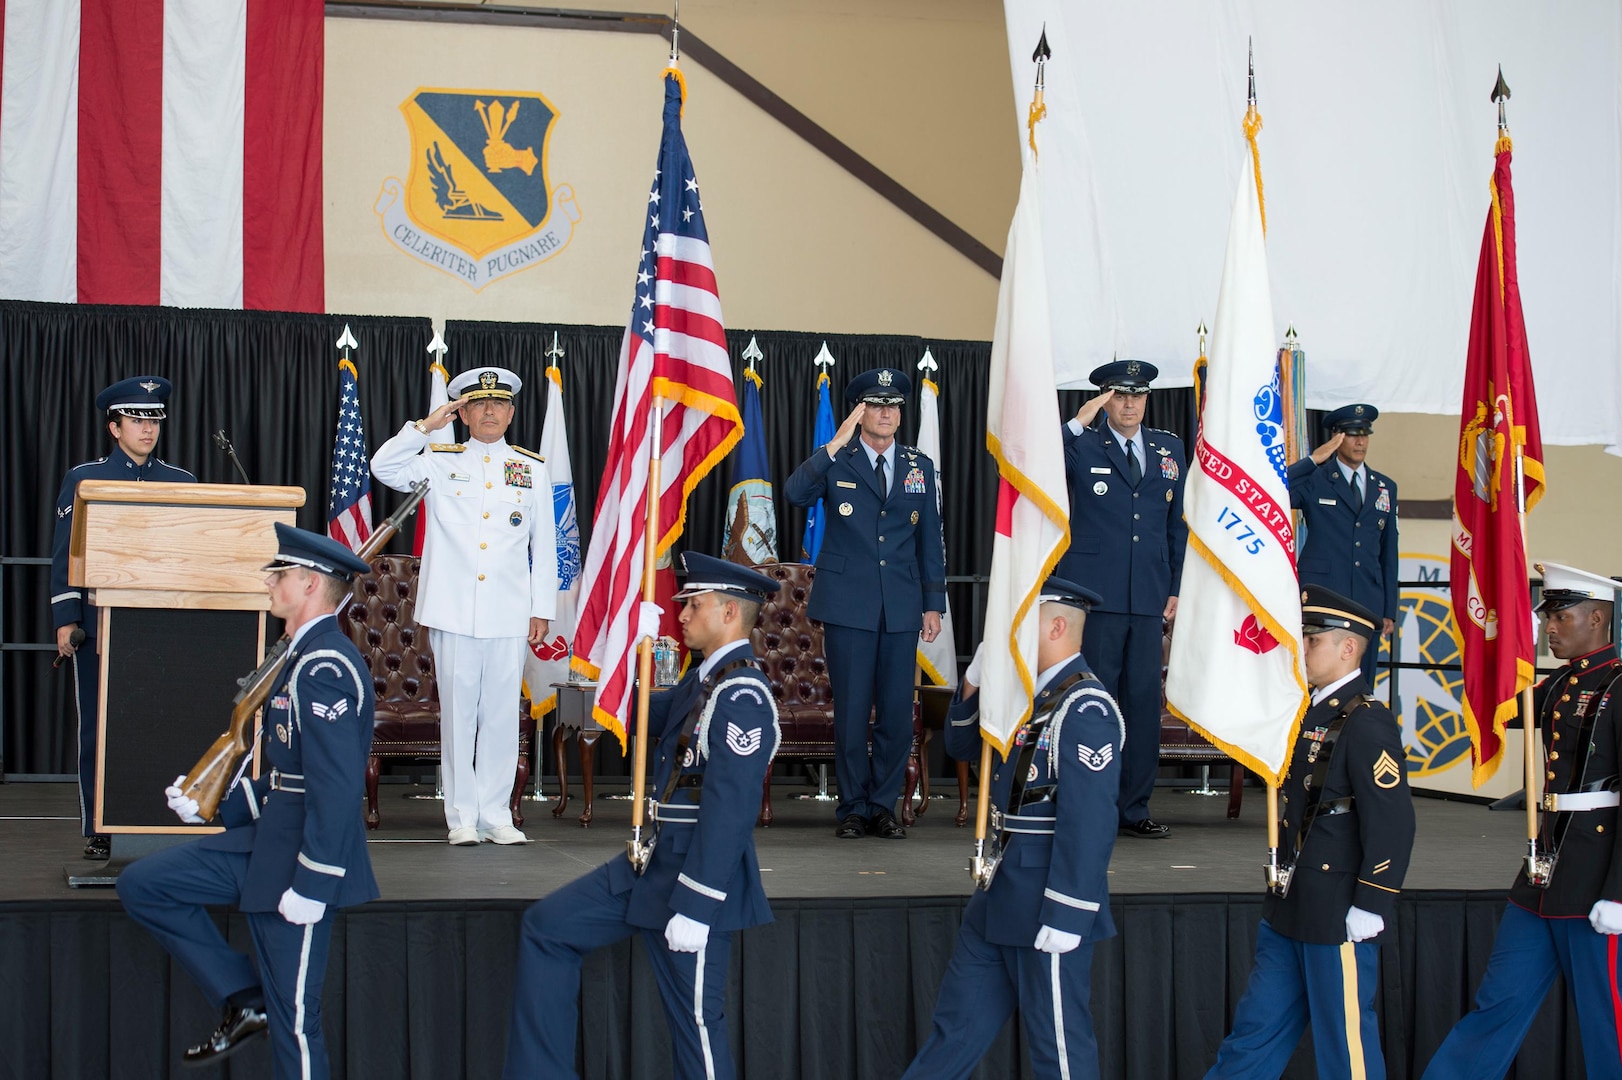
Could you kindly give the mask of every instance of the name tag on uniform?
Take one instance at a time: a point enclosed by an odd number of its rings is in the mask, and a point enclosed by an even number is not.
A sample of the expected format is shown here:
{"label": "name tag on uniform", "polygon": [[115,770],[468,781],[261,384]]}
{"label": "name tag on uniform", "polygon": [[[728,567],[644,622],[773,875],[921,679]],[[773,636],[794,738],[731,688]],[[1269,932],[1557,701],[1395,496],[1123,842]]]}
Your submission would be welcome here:
{"label": "name tag on uniform", "polygon": [[1093,474],[1109,475],[1112,470],[1108,467],[1099,467],[1095,466],[1090,468],[1090,473]]}
{"label": "name tag on uniform", "polygon": [[452,481],[467,482],[471,481],[470,475],[456,472],[449,472],[448,479]]}
{"label": "name tag on uniform", "polygon": [[857,484],[855,482],[845,481],[836,481],[836,486],[843,488],[848,488],[853,489],[857,488]]}
{"label": "name tag on uniform", "polygon": [[1318,501],[1320,505],[1326,505],[1330,506],[1337,505],[1337,500],[1330,498],[1320,498]]}

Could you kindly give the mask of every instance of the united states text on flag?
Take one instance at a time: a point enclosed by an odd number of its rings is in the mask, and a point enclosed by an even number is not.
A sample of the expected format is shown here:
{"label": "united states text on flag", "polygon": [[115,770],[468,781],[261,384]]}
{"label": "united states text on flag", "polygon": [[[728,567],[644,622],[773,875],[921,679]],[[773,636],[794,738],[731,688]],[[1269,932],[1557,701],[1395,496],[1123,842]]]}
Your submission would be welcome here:
{"label": "united states text on flag", "polygon": [[1165,691],[1172,711],[1233,757],[1277,786],[1287,762],[1308,697],[1301,657],[1301,604],[1295,564],[1295,544],[1286,478],[1285,418],[1271,302],[1254,140],[1251,159],[1243,167],[1232,215],[1209,358],[1204,375],[1201,417],[1184,498],[1191,556],[1185,561]]}
{"label": "united states text on flag", "polygon": [[1535,680],[1536,637],[1527,584],[1527,557],[1516,489],[1516,458],[1520,457],[1525,480],[1524,505],[1528,512],[1543,495],[1544,481],[1540,427],[1518,284],[1510,139],[1501,134],[1490,188],[1491,200],[1479,262],[1468,345],[1454,501],[1454,527],[1450,572],[1454,630],[1463,666],[1463,711],[1472,751],[1472,781],[1477,787],[1492,776],[1501,762],[1505,724],[1515,713],[1517,695]]}
{"label": "united states text on flag", "polygon": [[551,684],[568,679],[570,654],[569,642],[575,632],[582,566],[579,525],[572,476],[563,403],[560,368],[552,366],[546,370],[548,400],[539,449],[552,479],[551,499],[555,530],[558,586],[557,607],[545,641],[530,647],[525,659],[524,679],[533,717],[538,719],[556,707],[557,693]]}
{"label": "united states text on flag", "polygon": [[667,551],[684,529],[687,494],[743,437],[700,193],[680,125],[685,86],[673,67],[665,72],[663,126],[658,162],[646,209],[647,217],[632,309],[621,348],[608,450],[584,571],[583,600],[574,645],[573,667],[598,683],[594,715],[626,744],[626,716],[633,703],[635,610],[643,583],[651,432],[655,398],[666,405],[660,433],[662,466],[658,494],[657,552]]}
{"label": "united states text on flag", "polygon": [[322,127],[325,8],[321,0],[0,0],[0,298],[40,301],[324,311]]}
{"label": "united states text on flag", "polygon": [[339,361],[339,409],[329,486],[328,535],[357,551],[371,534],[371,481],[358,389],[358,372],[352,360],[345,358]]}
{"label": "united states text on flag", "polygon": [[[941,631],[932,643],[920,640],[917,651],[917,661],[924,674],[936,685],[954,687],[957,683],[957,661],[955,635],[949,603],[941,615]],[[930,458],[935,468],[935,489],[938,503],[944,500],[941,478],[942,468],[942,446],[938,405],[939,387],[926,374],[921,380],[919,429],[917,443],[918,449]],[[937,366],[927,349],[920,366],[931,371]]]}

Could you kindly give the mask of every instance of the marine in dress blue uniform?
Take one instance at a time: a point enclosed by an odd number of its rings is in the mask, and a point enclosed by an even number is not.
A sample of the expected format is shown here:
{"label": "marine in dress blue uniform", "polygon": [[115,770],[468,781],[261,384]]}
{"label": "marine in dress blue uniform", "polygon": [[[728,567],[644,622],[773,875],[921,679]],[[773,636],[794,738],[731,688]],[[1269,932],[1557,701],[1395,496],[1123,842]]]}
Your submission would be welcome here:
{"label": "marine in dress blue uniform", "polygon": [[[359,652],[334,618],[348,581],[369,567],[337,541],[277,523],[278,557],[267,566],[273,613],[286,619],[294,632],[282,675],[268,701],[259,745],[260,779],[240,775],[219,806],[224,831],[138,859],[120,874],[116,890],[127,912],[158,939],[224,1015],[221,1026],[203,1043],[184,1052],[186,1064],[207,1064],[235,1051],[268,1026],[275,1076],[318,1079],[329,1075],[320,1006],[334,911],[377,897],[358,802],[371,742],[375,699],[371,677]],[[206,910],[207,905],[234,905],[247,916],[258,965],[229,945]],[[168,789],[169,804],[183,820],[197,822],[197,805],[175,786]]]}
{"label": "marine in dress blue uniform", "polygon": [[[1107,869],[1116,832],[1114,816],[1125,728],[1117,708],[1077,651],[1086,610],[1099,601],[1097,594],[1074,583],[1051,577],[1042,588],[1040,663],[1032,718],[1016,736],[1010,757],[1000,760],[989,780],[1002,859],[987,889],[977,889],[966,907],[957,942],[937,997],[930,1035],[905,1075],[920,1080],[968,1077],[1017,1006],[1036,1077],[1097,1077],[1100,1068],[1090,1011],[1091,963],[1094,944],[1115,934],[1108,903]],[[966,684],[951,708],[945,735],[947,751],[961,761],[980,758],[977,692]],[[1049,641],[1056,617],[1066,620],[1057,640]]]}
{"label": "marine in dress blue uniform", "polygon": [[[1104,688],[1119,704],[1128,728],[1118,807],[1118,824],[1125,834],[1152,839],[1167,836],[1168,827],[1149,818],[1149,803],[1159,765],[1164,622],[1174,616],[1187,539],[1183,508],[1186,456],[1180,439],[1171,433],[1141,426],[1146,396],[1159,370],[1152,364],[1132,359],[1099,366],[1089,378],[1107,393],[1089,401],[1063,429],[1066,474],[1070,499],[1071,542],[1054,573],[1090,588],[1103,599],[1088,616],[1083,650]],[[1105,424],[1086,426],[1101,408],[1108,414]]]}
{"label": "marine in dress blue uniform", "polygon": [[826,446],[817,448],[791,475],[784,490],[790,504],[807,508],[824,499],[827,523],[808,606],[808,617],[824,623],[824,643],[835,713],[835,767],[839,790],[837,835],[850,839],[870,833],[899,840],[906,832],[893,817],[912,740],[912,705],[917,642],[935,640],[946,603],[944,542],[935,486],[935,464],[919,450],[895,442],[901,406],[912,386],[905,372],[880,368],[855,377],[844,392],[855,407]]}
{"label": "marine in dress blue uniform", "polygon": [[[1378,409],[1368,404],[1349,404],[1326,415],[1325,425],[1335,436],[1312,453],[1287,467],[1291,506],[1303,512],[1306,537],[1297,563],[1301,583],[1322,585],[1374,611],[1380,618],[1380,637],[1391,634],[1399,608],[1398,493],[1393,479],[1368,467],[1365,460],[1373,422],[1379,417]],[[1373,687],[1379,650],[1378,637],[1365,655],[1362,668],[1365,680]]]}
{"label": "marine in dress blue uniform", "polygon": [[[192,473],[166,463],[152,455],[172,388],[170,381],[156,376],[138,376],[110,385],[97,396],[96,406],[104,415],[115,444],[107,457],[73,467],[64,479],[57,498],[51,573],[51,607],[60,656],[72,656],[76,691],[80,809],[83,835],[89,839],[84,857],[97,860],[109,858],[108,837],[95,833],[95,783],[99,722],[98,699],[99,686],[98,609],[89,603],[83,590],[68,584],[68,561],[75,493],[81,480],[196,482]],[[74,645],[70,638],[75,631],[83,631],[82,644]]]}
{"label": "marine in dress blue uniform", "polygon": [[1534,687],[1534,706],[1545,753],[1544,795],[1539,820],[1538,852],[1552,863],[1552,871],[1535,885],[1524,864],[1513,884],[1472,1010],[1456,1024],[1424,1072],[1426,1080],[1502,1077],[1507,1071],[1558,973],[1575,1002],[1586,1075],[1593,1079],[1622,1077],[1616,1008],[1622,977],[1618,947],[1622,932],[1622,849],[1618,843],[1618,773],[1622,766],[1622,727],[1617,714],[1622,665],[1609,634],[1618,583],[1572,567],[1548,563],[1537,566],[1545,581],[1542,604],[1551,653],[1567,663]]}
{"label": "marine in dress blue uniform", "polygon": [[[503,1077],[552,1079],[575,1074],[581,964],[586,953],[640,932],[659,987],[672,1039],[676,1080],[734,1077],[724,1013],[731,939],[736,931],[772,921],[752,840],[763,782],[781,737],[769,681],[756,665],[748,636],[764,600],[779,589],[778,583],[745,567],[690,552],[683,555],[687,576],[681,625],[688,647],[706,655],[674,688],[650,696],[651,776],[655,846],[640,876],[627,857],[618,857],[531,906],[524,917]],[[657,633],[658,608],[646,604],[638,637]]]}
{"label": "marine in dress blue uniform", "polygon": [[1380,940],[1392,917],[1410,857],[1416,827],[1398,724],[1386,706],[1372,699],[1356,653],[1378,639],[1378,619],[1372,611],[1318,585],[1302,590],[1306,670],[1313,692],[1283,787],[1280,828],[1281,862],[1290,868],[1285,895],[1274,890],[1266,897],[1249,982],[1208,1078],[1279,1078],[1310,1020],[1319,1078],[1382,1078],[1385,1073],[1374,1006]]}

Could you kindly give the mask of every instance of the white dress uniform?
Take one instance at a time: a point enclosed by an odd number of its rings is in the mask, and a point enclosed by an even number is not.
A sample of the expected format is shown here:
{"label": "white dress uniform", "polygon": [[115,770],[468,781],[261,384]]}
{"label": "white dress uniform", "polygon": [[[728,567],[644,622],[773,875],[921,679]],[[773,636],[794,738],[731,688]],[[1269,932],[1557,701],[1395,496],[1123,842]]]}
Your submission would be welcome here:
{"label": "white dress uniform", "polygon": [[[509,805],[518,752],[517,714],[530,618],[554,618],[558,588],[551,480],[542,457],[505,441],[435,444],[414,424],[408,424],[376,451],[370,466],[378,481],[403,492],[422,479],[429,480],[426,535],[415,616],[428,629],[437,666],[441,712],[441,758],[446,819],[449,829],[476,829],[484,840],[494,830],[513,827]],[[512,374],[496,369],[507,383]]]}

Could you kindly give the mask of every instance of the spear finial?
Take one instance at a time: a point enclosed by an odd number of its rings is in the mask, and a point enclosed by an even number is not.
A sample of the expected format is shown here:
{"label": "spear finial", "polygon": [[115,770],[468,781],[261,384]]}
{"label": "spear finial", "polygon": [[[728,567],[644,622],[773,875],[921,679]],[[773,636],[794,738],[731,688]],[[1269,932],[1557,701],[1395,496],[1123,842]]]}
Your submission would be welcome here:
{"label": "spear finial", "polygon": [[565,352],[560,346],[557,332],[554,331],[553,339],[551,344],[544,354],[549,359],[549,366],[555,368],[559,367]]}
{"label": "spear finial", "polygon": [[1501,135],[1507,135],[1507,123],[1505,103],[1511,96],[1511,91],[1504,78],[1501,63],[1498,67],[1497,78],[1490,99],[1498,104],[1498,128]]}
{"label": "spear finial", "polygon": [[743,358],[748,362],[746,371],[754,373],[756,362],[764,360],[764,355],[758,344],[756,337],[752,335],[750,340],[742,354]]}
{"label": "spear finial", "polygon": [[345,324],[342,334],[336,343],[337,347],[344,351],[344,359],[349,359],[349,349],[358,348],[358,344],[356,340],[353,336],[349,325]]}
{"label": "spear finial", "polygon": [[1052,52],[1046,38],[1044,23],[1038,42],[1031,57],[1036,66],[1035,82],[1033,99],[1028,112],[1028,138],[1033,154],[1037,154],[1035,135],[1036,124],[1045,116],[1046,110],[1044,97],[1045,91],[1045,63],[1051,57]]}
{"label": "spear finial", "polygon": [[836,363],[835,359],[829,350],[824,340],[818,353],[814,359],[813,363],[821,369],[823,374],[827,374],[829,368]]}
{"label": "spear finial", "polygon": [[919,370],[924,372],[926,378],[933,372],[938,370],[938,363],[933,357],[931,352],[927,347],[923,355],[916,365]]}
{"label": "spear finial", "polygon": [[1204,356],[1206,352],[1206,342],[1208,334],[1207,328],[1202,319],[1196,331],[1198,340],[1199,355]]}
{"label": "spear finial", "polygon": [[1251,108],[1255,108],[1257,100],[1254,69],[1254,62],[1253,39],[1247,36],[1247,60],[1248,76],[1247,105]]}

